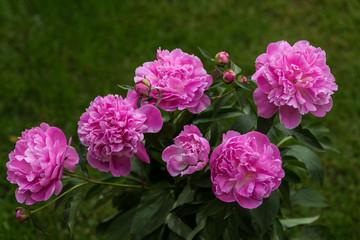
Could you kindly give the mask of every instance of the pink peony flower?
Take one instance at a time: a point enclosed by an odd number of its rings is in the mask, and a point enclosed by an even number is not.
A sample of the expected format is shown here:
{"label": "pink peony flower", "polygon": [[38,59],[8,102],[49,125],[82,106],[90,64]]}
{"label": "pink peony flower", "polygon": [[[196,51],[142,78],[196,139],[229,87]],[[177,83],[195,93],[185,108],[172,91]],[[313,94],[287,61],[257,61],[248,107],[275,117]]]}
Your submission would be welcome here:
{"label": "pink peony flower", "polygon": [[133,91],[128,91],[127,98],[124,99],[120,96],[111,94],[104,97],[97,96],[90,104],[89,108],[82,115],[79,122],[78,133],[80,140],[83,145],[88,146],[87,160],[91,166],[105,172],[111,171],[112,175],[116,176],[127,175],[131,169],[131,156],[133,155],[144,162],[149,163],[150,161],[149,157],[142,142],[144,138],[143,133],[154,133],[160,131],[162,124],[162,119],[160,111],[153,105],[147,104],[137,109],[137,94]]}
{"label": "pink peony flower", "polygon": [[223,142],[213,152],[210,158],[211,179],[213,183],[213,193],[221,200],[225,202],[230,202],[237,201],[239,205],[245,208],[252,209],[257,207],[262,203],[263,199],[269,197],[272,191],[278,188],[284,175],[282,168],[282,162],[278,148],[273,144],[270,143],[268,138],[264,134],[257,132],[252,132],[242,135],[239,132],[229,131],[223,135]]}
{"label": "pink peony flower", "polygon": [[258,107],[258,114],[265,118],[270,118],[279,108],[280,118],[280,122],[290,129],[297,127],[300,123],[303,115],[309,112],[318,117],[322,117],[332,108],[332,100],[331,96],[338,88],[335,83],[335,79],[326,63],[326,59],[325,52],[319,48],[315,48],[306,41],[299,41],[292,46],[284,40],[278,42],[269,44],[266,53],[260,55],[256,60],[256,71],[252,78],[257,81],[258,87],[254,93],[254,98],[255,102]]}
{"label": "pink peony flower", "polygon": [[35,127],[29,130],[25,130],[17,142],[14,150],[9,155],[10,160],[6,165],[8,169],[7,174],[7,178],[10,182],[19,186],[15,192],[16,199],[20,204],[26,200],[26,204],[30,205],[36,202],[48,200],[52,194],[58,195],[62,188],[61,180],[63,172],[63,167],[72,172],[75,170],[75,165],[79,160],[78,154],[74,148],[70,146],[71,138],[67,144],[65,135],[61,130],[55,127],[50,127],[47,123],[42,123],[39,127]]}
{"label": "pink peony flower", "polygon": [[208,141],[204,138],[203,138],[201,133],[197,127],[193,125],[186,125],[181,133],[174,139],[176,144],[169,146],[163,151],[162,156],[163,161],[167,162],[167,169],[171,176],[176,176],[179,174],[182,176],[186,174],[191,174],[204,168],[208,162],[209,155],[210,151],[210,147]]}
{"label": "pink peony flower", "polygon": [[[159,107],[167,111],[171,111],[187,109],[193,113],[198,113],[202,111],[206,108],[206,105],[210,105],[210,99],[204,92],[212,84],[212,80],[211,76],[207,74],[199,58],[195,56],[183,52],[179,49],[176,49],[170,52],[166,50],[161,51],[160,47],[157,53],[157,60],[145,63],[136,69],[136,75],[133,81],[137,82],[145,78],[149,81],[152,87],[160,90],[161,94],[161,100],[159,104]],[[155,104],[158,97],[158,92],[153,90],[150,96],[155,99]]]}

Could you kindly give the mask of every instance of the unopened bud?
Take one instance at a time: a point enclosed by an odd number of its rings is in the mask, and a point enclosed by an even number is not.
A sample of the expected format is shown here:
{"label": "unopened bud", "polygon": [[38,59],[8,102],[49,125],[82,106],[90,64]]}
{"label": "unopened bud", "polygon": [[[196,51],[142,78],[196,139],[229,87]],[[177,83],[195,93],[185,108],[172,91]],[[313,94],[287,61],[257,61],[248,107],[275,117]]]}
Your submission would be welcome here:
{"label": "unopened bud", "polygon": [[29,219],[30,215],[30,211],[28,209],[21,207],[17,207],[15,210],[16,214],[16,218],[18,219],[20,223],[23,223]]}
{"label": "unopened bud", "polygon": [[236,76],[235,72],[231,69],[228,69],[224,72],[223,77],[223,81],[228,84],[231,83],[235,80]]}
{"label": "unopened bud", "polygon": [[246,84],[247,84],[247,78],[245,76],[241,75],[239,80],[240,80],[241,83]]}
{"label": "unopened bud", "polygon": [[139,81],[138,81],[135,86],[135,91],[139,97],[140,96],[143,97],[148,96],[151,90],[151,86],[148,80],[144,79],[143,79]]}
{"label": "unopened bud", "polygon": [[214,60],[217,65],[222,66],[227,65],[225,64],[229,63],[229,54],[225,52],[220,52],[215,55],[215,59]]}

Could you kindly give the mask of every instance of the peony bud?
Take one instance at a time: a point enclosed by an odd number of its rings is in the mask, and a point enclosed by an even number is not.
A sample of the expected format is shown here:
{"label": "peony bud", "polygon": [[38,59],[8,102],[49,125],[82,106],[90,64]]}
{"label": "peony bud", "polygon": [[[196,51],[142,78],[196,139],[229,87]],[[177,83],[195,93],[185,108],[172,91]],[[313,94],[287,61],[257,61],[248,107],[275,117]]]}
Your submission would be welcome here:
{"label": "peony bud", "polygon": [[229,54],[225,52],[220,52],[215,55],[215,63],[220,66],[223,66],[227,64],[228,62],[229,64]]}
{"label": "peony bud", "polygon": [[16,218],[20,221],[19,222],[23,224],[23,223],[29,219],[30,215],[30,213],[28,209],[21,207],[17,207],[15,210],[16,214]]}
{"label": "peony bud", "polygon": [[227,71],[226,69],[223,75],[223,81],[228,84],[233,82],[235,80],[236,76],[235,72],[231,69],[227,69]]}
{"label": "peony bud", "polygon": [[138,96],[143,97],[148,96],[151,90],[151,87],[149,81],[145,79],[141,79],[143,80],[138,81],[135,86],[135,92],[136,92]]}
{"label": "peony bud", "polygon": [[247,78],[245,76],[241,75],[239,80],[240,80],[241,83],[246,84],[247,84]]}

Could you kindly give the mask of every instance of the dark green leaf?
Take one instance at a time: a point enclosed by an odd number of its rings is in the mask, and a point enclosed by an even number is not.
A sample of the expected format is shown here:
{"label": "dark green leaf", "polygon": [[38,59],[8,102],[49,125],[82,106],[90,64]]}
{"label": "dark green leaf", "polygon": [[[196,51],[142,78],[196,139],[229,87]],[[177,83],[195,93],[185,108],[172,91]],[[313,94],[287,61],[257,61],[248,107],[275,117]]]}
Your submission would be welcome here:
{"label": "dark green leaf", "polygon": [[275,127],[278,129],[284,133],[284,134],[295,137],[299,142],[311,148],[316,151],[322,152],[325,150],[324,149],[314,135],[307,129],[302,128],[302,127],[300,124],[297,128],[293,129],[289,129],[285,128],[285,126],[281,124],[279,124]]}
{"label": "dark green leaf", "polygon": [[291,201],[293,205],[298,205],[310,207],[327,207],[328,205],[326,200],[322,195],[322,194],[312,188],[303,188],[291,194]]}
{"label": "dark green leaf", "polygon": [[283,200],[287,205],[287,206],[291,207],[290,192],[290,188],[289,183],[285,180],[283,179],[280,186],[278,187],[280,188],[278,188],[281,194]]}
{"label": "dark green leaf", "polygon": [[269,228],[272,225],[279,210],[280,204],[280,199],[279,195],[277,191],[273,191],[268,199],[264,199],[263,203],[258,207],[250,210],[251,215],[252,219],[252,225],[258,234],[263,235]]}
{"label": "dark green leaf", "polygon": [[187,240],[192,240],[196,235],[197,234],[205,227],[206,222],[206,218],[205,218],[201,220],[188,236],[186,239]]}
{"label": "dark green leaf", "polygon": [[233,83],[240,87],[241,88],[245,89],[249,91],[251,91],[251,88],[248,87],[248,85],[241,82],[237,79],[233,82]]}
{"label": "dark green leaf", "polygon": [[284,239],[282,226],[279,220],[277,218],[274,222],[272,229],[272,231],[271,240],[282,240]]}
{"label": "dark green leaf", "polygon": [[280,219],[280,223],[282,224],[283,228],[291,228],[299,225],[310,224],[316,221],[320,216],[316,216],[314,217],[300,218],[284,219]]}
{"label": "dark green leaf", "polygon": [[318,136],[317,137],[317,138],[319,141],[322,147],[327,150],[331,150],[337,153],[341,153],[340,152],[334,145],[329,137],[322,135]]}
{"label": "dark green leaf", "polygon": [[231,62],[231,67],[233,71],[234,71],[236,75],[238,74],[243,70],[241,68],[232,61]]}
{"label": "dark green leaf", "polygon": [[242,109],[243,109],[247,101],[246,98],[243,93],[241,89],[237,88],[234,92],[234,95],[241,108]]}
{"label": "dark green leaf", "polygon": [[285,178],[288,182],[296,184],[301,182],[301,180],[297,173],[288,168],[284,168],[285,174]]}
{"label": "dark green leaf", "polygon": [[36,228],[40,231],[45,235],[49,235],[49,233],[45,230],[43,226],[40,225],[32,214],[31,213],[30,218],[31,220],[35,228]]}
{"label": "dark green leaf", "polygon": [[223,81],[219,81],[217,82],[213,82],[212,85],[207,89],[211,89],[219,86],[224,84],[224,82]]}
{"label": "dark green leaf", "polygon": [[210,130],[208,132],[210,135],[208,140],[209,140],[210,147],[211,146],[215,146],[217,142],[218,136],[218,125],[217,121],[214,121],[210,126]]}
{"label": "dark green leaf", "polygon": [[212,58],[209,53],[202,49],[203,48],[198,47],[198,48],[203,56],[207,59],[212,60]]}
{"label": "dark green leaf", "polygon": [[109,236],[108,240],[122,240],[129,239],[129,235],[131,227],[132,220],[133,220],[136,209],[137,208],[133,208],[123,213],[118,215],[111,223],[108,229]]}
{"label": "dark green leaf", "polygon": [[174,209],[175,208],[182,205],[186,203],[192,202],[194,198],[196,192],[193,188],[192,190],[190,184],[187,184],[183,190],[180,194],[176,201],[174,205]]}
{"label": "dark green leaf", "polygon": [[82,190],[77,190],[68,200],[66,203],[65,208],[63,213],[65,222],[67,226],[70,235],[70,239],[72,236],[73,230],[75,222],[76,216],[77,211],[82,199]]}
{"label": "dark green leaf", "polygon": [[119,85],[117,86],[125,90],[130,90],[134,91],[135,90],[133,86],[125,85]]}
{"label": "dark green leaf", "polygon": [[79,147],[79,165],[82,172],[85,176],[89,177],[89,173],[87,167],[86,168],[87,164],[87,160],[86,156],[87,152],[87,147],[83,146],[85,145],[80,144]]}
{"label": "dark green leaf", "polygon": [[305,164],[306,168],[311,179],[316,183],[321,186],[323,182],[324,174],[324,170],[320,160],[316,154],[314,152],[307,148],[303,146],[298,145],[294,145],[289,147],[291,148],[286,154],[286,156],[289,156],[293,157],[297,159],[301,162]]}
{"label": "dark green leaf", "polygon": [[140,203],[137,208],[135,215],[132,222],[131,230],[131,234],[137,238],[141,238],[149,234],[155,230],[160,226],[165,223],[165,220],[168,213],[172,208],[174,203],[174,200],[169,191],[165,189],[153,189],[155,190],[148,191],[143,194],[141,198]]}
{"label": "dark green leaf", "polygon": [[257,131],[258,131],[264,134],[268,134],[266,133],[271,129],[273,121],[276,115],[275,113],[271,118],[267,119],[259,116],[257,120]]}
{"label": "dark green leaf", "polygon": [[237,118],[231,128],[231,129],[239,132],[242,134],[244,134],[255,128],[257,121],[257,120],[256,116],[252,115],[241,115],[241,116]]}
{"label": "dark green leaf", "polygon": [[215,117],[216,115],[224,104],[226,103],[226,101],[232,97],[232,94],[225,94],[216,101],[213,108],[213,113],[212,117]]}
{"label": "dark green leaf", "polygon": [[166,222],[169,228],[170,229],[180,236],[186,239],[191,233],[192,231],[193,230],[178,217],[175,214],[171,213],[166,218]]}
{"label": "dark green leaf", "polygon": [[239,111],[233,112],[225,112],[219,111],[219,113],[214,117],[204,117],[198,118],[192,122],[194,123],[192,124],[204,123],[211,122],[222,119],[237,117],[242,115],[244,114]]}

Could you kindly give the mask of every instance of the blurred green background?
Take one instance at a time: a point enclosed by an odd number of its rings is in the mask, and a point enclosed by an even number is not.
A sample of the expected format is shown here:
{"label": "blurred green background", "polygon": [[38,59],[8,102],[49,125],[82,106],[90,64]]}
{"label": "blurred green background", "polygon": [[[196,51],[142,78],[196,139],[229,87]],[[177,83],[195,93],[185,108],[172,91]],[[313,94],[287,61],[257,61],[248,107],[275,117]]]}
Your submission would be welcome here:
{"label": "blurred green background", "polygon": [[[314,0],[292,1],[283,0],[215,1],[182,1],[178,0],[158,1],[143,0],[111,1],[74,0],[51,1],[0,0],[0,200],[0,239],[63,239],[67,237],[66,229],[61,223],[61,210],[56,212],[51,207],[36,216],[40,225],[44,226],[51,235],[46,237],[29,222],[23,225],[19,224],[14,216],[14,208],[18,206],[14,196],[14,187],[6,181],[6,170],[7,154],[15,148],[11,136],[19,136],[22,131],[45,122],[62,129],[67,136],[73,136],[74,142],[78,142],[76,131],[78,119],[95,96],[113,93],[122,93],[116,84],[132,84],[135,69],[146,61],[154,61],[159,45],[164,49],[180,48],[186,52],[200,56],[198,46],[213,54],[224,49],[243,70],[242,74],[248,76],[254,73],[254,62],[257,56],[266,51],[266,46],[271,42],[285,40],[292,44],[299,40],[308,40],[313,46],[320,47],[327,52],[327,62],[340,88],[333,97],[334,103],[333,109],[321,120],[331,131],[331,136],[341,154],[325,153],[319,155],[325,167],[325,183],[322,191],[328,200],[330,207],[321,211],[322,215],[318,222],[329,227],[334,239],[357,239],[360,234],[359,222],[360,186],[359,140],[360,88],[360,3],[356,0]],[[108,216],[98,214],[88,219],[79,217],[74,239],[97,239],[95,232],[96,222]]]}

